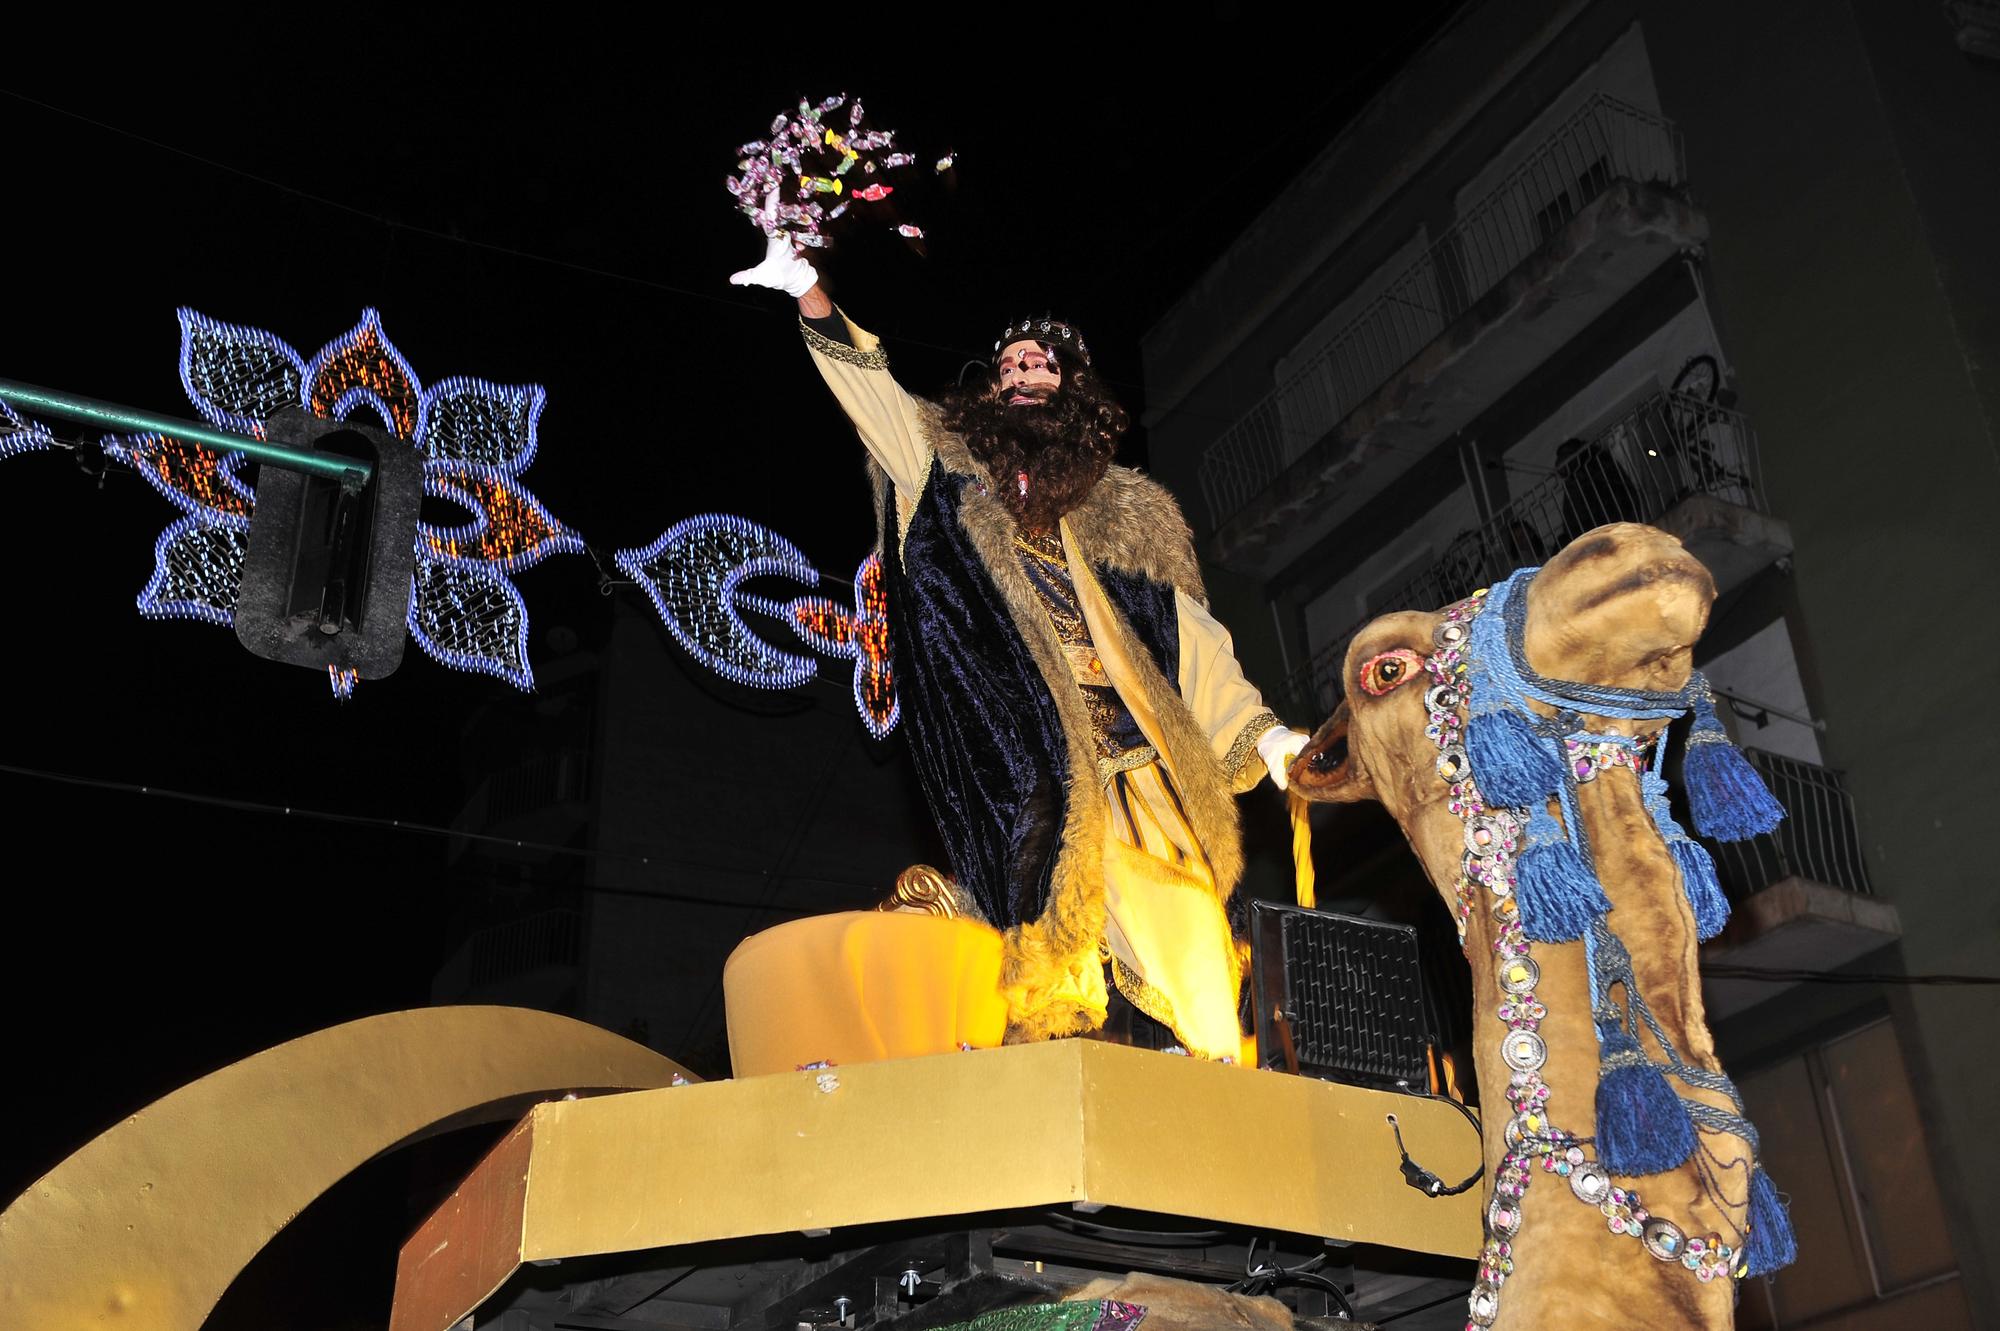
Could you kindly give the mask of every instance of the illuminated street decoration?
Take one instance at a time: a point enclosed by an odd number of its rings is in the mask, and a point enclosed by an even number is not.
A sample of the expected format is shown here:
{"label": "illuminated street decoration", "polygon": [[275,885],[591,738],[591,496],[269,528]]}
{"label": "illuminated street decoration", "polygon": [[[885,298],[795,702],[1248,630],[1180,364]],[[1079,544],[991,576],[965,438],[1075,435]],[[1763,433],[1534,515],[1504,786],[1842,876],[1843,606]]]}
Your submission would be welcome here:
{"label": "illuminated street decoration", "polygon": [[813,651],[854,662],[853,694],[858,714],[874,738],[884,738],[898,721],[880,558],[872,554],[855,574],[850,606],[819,595],[782,601],[742,589],[752,578],[777,577],[814,587],[822,576],[789,541],[754,523],[731,515],[707,514],[681,520],[647,547],[615,551],[616,565],[643,586],[673,638],[703,665],[735,683],[763,689],[796,689],[816,677],[819,665],[813,658],[785,651],[766,641],[742,616],[746,609],[780,622]]}
{"label": "illuminated street decoration", "polygon": [[0,459],[23,453],[54,447],[54,438],[47,428],[39,423],[23,417],[4,401],[0,401]]}
{"label": "illuminated street decoration", "polygon": [[[581,551],[585,543],[550,514],[518,478],[534,457],[544,390],[538,385],[507,386],[459,375],[427,388],[388,338],[374,309],[309,360],[269,331],[217,321],[190,309],[181,309],[180,377],[191,404],[216,427],[265,438],[264,421],[281,408],[297,404],[326,419],[348,419],[363,409],[424,454],[424,492],[460,504],[475,516],[471,523],[451,528],[419,523],[408,627],[421,648],[439,662],[532,689],[526,605],[509,576],[555,553]],[[181,616],[227,626],[233,617],[255,494],[239,474],[242,454],[222,454],[162,434],[106,438],[106,453],[131,466],[185,513],[156,542],[154,574],[139,598],[139,610],[150,617]],[[358,679],[350,671],[331,676],[335,696],[349,697]],[[0,436],[0,457],[19,435]]]}
{"label": "illuminated street decoration", "polygon": [[[421,454],[423,493],[464,508],[472,520],[451,526],[417,521],[406,628],[426,653],[451,668],[490,675],[531,690],[528,612],[512,576],[553,554],[586,551],[585,541],[553,516],[519,478],[536,454],[545,389],[456,375],[426,388],[384,331],[375,309],[309,359],[268,330],[226,323],[183,307],[178,372],[187,397],[204,420],[252,450],[268,439],[267,420],[298,406],[325,420],[350,420],[364,411]],[[858,567],[845,597],[816,594],[823,577],[796,546],[742,517],[712,514],[681,520],[648,547],[614,551],[615,562],[645,590],[673,637],[702,664],[737,683],[765,689],[797,689],[819,676],[817,658],[775,646],[744,618],[745,610],[776,621],[814,653],[853,663],[851,690],[857,712],[872,736],[884,738],[898,722],[881,560],[873,554]],[[230,626],[237,616],[257,492],[241,473],[250,455],[179,436],[198,428],[110,406],[145,432],[103,437],[104,454],[134,470],[182,513],[156,539],[153,573],[136,600],[142,615]],[[0,458],[59,444],[49,430],[0,401]],[[745,583],[778,577],[816,590],[786,601],[746,590]],[[345,664],[328,666],[329,688],[343,702],[353,695],[361,675]]]}
{"label": "illuminated street decoration", "polygon": [[255,491],[236,474],[244,459],[242,454],[223,455],[164,435],[107,436],[102,442],[106,456],[124,463],[185,514],[165,529],[156,541],[153,573],[137,598],[137,609],[147,618],[187,618],[227,627],[232,622],[247,544]]}
{"label": "illuminated street decoration", "polygon": [[299,403],[308,372],[296,350],[266,331],[214,321],[188,308],[177,310],[182,332],[179,372],[186,395],[202,416],[220,429],[234,430],[262,439],[265,421],[279,410]]}

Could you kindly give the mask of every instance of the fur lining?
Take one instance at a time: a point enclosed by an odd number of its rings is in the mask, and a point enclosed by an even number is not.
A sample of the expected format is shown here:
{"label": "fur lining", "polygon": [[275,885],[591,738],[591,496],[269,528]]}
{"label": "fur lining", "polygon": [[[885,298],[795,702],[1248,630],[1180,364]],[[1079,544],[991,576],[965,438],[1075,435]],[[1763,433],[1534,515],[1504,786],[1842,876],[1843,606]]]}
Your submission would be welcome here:
{"label": "fur lining", "polygon": [[[1103,850],[1107,811],[1087,712],[1055,630],[1014,553],[1015,520],[991,493],[990,477],[958,437],[942,427],[936,408],[921,404],[921,419],[936,457],[944,469],[975,479],[960,500],[960,521],[1004,601],[1057,705],[1069,751],[1068,811],[1043,917],[1006,931],[1002,981],[1010,1007],[1010,1039],[1042,1039],[1071,1034],[1101,1026],[1105,1012],[1078,1001],[1077,973],[1102,966],[1100,947],[1105,925]],[[1162,732],[1163,760],[1175,778],[1190,823],[1208,859],[1218,896],[1226,901],[1242,874],[1240,828],[1230,780],[1194,716],[1120,613],[1099,591],[1125,659],[1133,664],[1142,693]],[[1087,560],[1173,586],[1206,604],[1186,520],[1165,488],[1129,468],[1113,467],[1081,506],[1064,517]]]}
{"label": "fur lining", "polygon": [[1163,486],[1134,469],[1113,465],[1080,505],[1064,517],[1085,544],[1089,558],[1104,562],[1117,572],[1136,574],[1158,584],[1173,585],[1205,609],[1209,607],[1189,527],[1177,502]]}
{"label": "fur lining", "polygon": [[1068,748],[1069,779],[1066,788],[1066,815],[1047,904],[1040,919],[1005,930],[1002,983],[1009,1004],[1010,1039],[1046,1039],[1100,1027],[1106,1012],[1087,1010],[1074,999],[1079,987],[1068,977],[1085,967],[1100,967],[1099,948],[1105,925],[1102,844],[1108,810],[1099,784],[1089,716],[1055,630],[1019,562],[1013,543],[1017,525],[1002,503],[991,495],[987,477],[958,438],[943,430],[933,410],[922,414],[940,463],[981,482],[964,490],[959,503],[960,522],[1001,596],[1057,706]]}

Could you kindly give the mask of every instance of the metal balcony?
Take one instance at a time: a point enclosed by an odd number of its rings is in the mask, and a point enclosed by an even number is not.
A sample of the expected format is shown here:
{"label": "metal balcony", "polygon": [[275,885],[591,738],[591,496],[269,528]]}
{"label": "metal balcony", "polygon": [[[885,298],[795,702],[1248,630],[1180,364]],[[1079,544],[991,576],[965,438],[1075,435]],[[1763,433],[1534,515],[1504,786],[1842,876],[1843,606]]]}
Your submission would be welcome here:
{"label": "metal balcony", "polygon": [[573,985],[581,957],[582,926],[579,912],[571,909],[554,909],[480,930],[468,936],[433,979],[433,1002],[505,1001],[513,1005],[546,1008],[559,1007],[565,992]]}
{"label": "metal balcony", "polygon": [[1218,561],[1243,573],[1268,569],[1313,533],[1297,534],[1307,509],[1322,528],[1332,508],[1366,502],[1353,482],[1366,465],[1433,444],[1461,426],[1670,256],[1705,239],[1706,223],[1677,194],[1685,175],[1678,132],[1669,121],[1600,94],[1562,124],[1531,156],[1469,210],[1320,351],[1233,424],[1205,453],[1199,472]]}
{"label": "metal balcony", "polygon": [[[1763,491],[1755,433],[1744,414],[1685,395],[1663,392],[1650,396],[1479,525],[1457,536],[1438,560],[1379,600],[1384,610],[1429,610],[1444,607],[1523,568],[1540,565],[1577,535],[1608,522],[1648,522],[1674,534],[1709,567],[1724,592],[1790,550],[1789,532],[1770,515]],[[1313,715],[1329,714],[1342,695],[1341,671],[1351,638],[1368,622],[1365,618],[1314,656],[1288,680],[1287,693]]]}
{"label": "metal balcony", "polygon": [[[454,830],[486,837],[498,837],[541,845],[565,843],[589,818],[590,753],[579,747],[555,749],[530,755],[510,767],[492,773],[477,786],[452,823]],[[453,858],[463,854],[473,843],[468,840],[453,841]],[[535,858],[524,846],[522,858]]]}
{"label": "metal balcony", "polygon": [[[1707,842],[1733,913],[1725,931],[1703,948],[1703,962],[1773,971],[1829,971],[1893,942],[1902,935],[1896,907],[1875,897],[1868,876],[1853,803],[1840,772],[1786,756],[1745,747],[1744,752],[1788,814],[1774,833],[1738,843]],[[1735,979],[1710,975],[1703,982],[1710,1017],[1722,1017],[1747,1009],[1789,986],[1766,980]]]}
{"label": "metal balcony", "polygon": [[1708,844],[1727,896],[1738,906],[1770,886],[1790,878],[1801,878],[1862,895],[1873,895],[1859,841],[1852,802],[1841,773],[1794,758],[1747,747],[1743,751],[1787,812],[1787,818],[1774,833],[1744,842]]}

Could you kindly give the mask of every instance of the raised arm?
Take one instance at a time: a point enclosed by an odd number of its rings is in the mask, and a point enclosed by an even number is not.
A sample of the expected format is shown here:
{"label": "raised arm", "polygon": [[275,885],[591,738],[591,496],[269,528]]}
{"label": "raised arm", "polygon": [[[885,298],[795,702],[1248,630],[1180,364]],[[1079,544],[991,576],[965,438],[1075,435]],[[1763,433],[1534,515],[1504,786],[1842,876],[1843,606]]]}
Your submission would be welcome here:
{"label": "raised arm", "polygon": [[813,360],[870,453],[906,499],[913,500],[920,493],[931,469],[932,453],[923,428],[919,402],[894,380],[877,338],[842,316],[819,283],[815,269],[796,251],[787,237],[779,236],[770,240],[765,260],[756,267],[731,275],[733,284],[763,286],[783,291],[797,300],[804,337]]}

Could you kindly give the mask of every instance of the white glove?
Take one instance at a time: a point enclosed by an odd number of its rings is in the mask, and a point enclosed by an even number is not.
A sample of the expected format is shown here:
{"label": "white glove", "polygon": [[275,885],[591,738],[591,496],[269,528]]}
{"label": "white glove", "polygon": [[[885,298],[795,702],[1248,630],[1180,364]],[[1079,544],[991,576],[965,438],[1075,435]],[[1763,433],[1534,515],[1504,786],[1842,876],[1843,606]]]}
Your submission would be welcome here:
{"label": "white glove", "polygon": [[1288,789],[1287,769],[1310,742],[1311,737],[1305,733],[1288,727],[1278,726],[1266,731],[1256,742],[1256,749],[1265,762],[1275,785],[1282,791]]}
{"label": "white glove", "polygon": [[734,286],[754,285],[778,290],[795,298],[804,296],[818,283],[819,277],[814,267],[801,256],[788,236],[781,234],[769,239],[765,259],[755,267],[733,273],[729,280]]}

